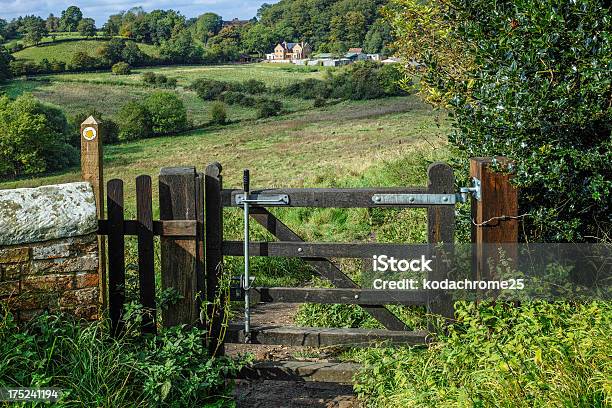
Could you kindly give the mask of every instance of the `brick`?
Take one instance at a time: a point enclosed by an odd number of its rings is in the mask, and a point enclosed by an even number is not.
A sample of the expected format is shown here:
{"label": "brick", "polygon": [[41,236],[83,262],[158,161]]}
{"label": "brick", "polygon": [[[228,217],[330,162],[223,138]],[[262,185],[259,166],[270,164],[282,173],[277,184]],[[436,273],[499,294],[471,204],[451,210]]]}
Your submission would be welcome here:
{"label": "brick", "polygon": [[17,281],[14,281],[0,282],[0,297],[4,297],[15,296],[19,294],[20,292],[20,283],[17,279]]}
{"label": "brick", "polygon": [[78,289],[94,287],[98,287],[99,281],[99,275],[96,273],[78,273],[75,277],[75,289]]}
{"label": "brick", "polygon": [[10,264],[0,265],[0,281],[6,281],[19,280],[22,274],[22,270],[27,269],[28,264],[22,263],[15,264]]}
{"label": "brick", "polygon": [[64,291],[72,289],[73,283],[73,276],[69,275],[46,275],[44,276],[29,276],[22,280],[21,288],[23,292],[39,292],[37,291],[53,292]]}
{"label": "brick", "polygon": [[73,290],[64,292],[59,299],[59,303],[61,307],[85,306],[88,305],[98,305],[98,288],[96,287],[94,288],[89,288]]}
{"label": "brick", "polygon": [[43,245],[32,246],[32,259],[36,260],[47,259],[67,258],[70,257],[70,243],[65,242],[52,243],[54,244],[47,243]]}
{"label": "brick", "polygon": [[32,275],[38,275],[55,274],[76,272],[89,271],[95,271],[98,267],[98,258],[97,254],[92,254],[75,258],[61,258],[49,260],[34,260],[30,271]]}
{"label": "brick", "polygon": [[28,262],[30,255],[30,248],[26,247],[11,247],[0,249],[0,264],[13,263]]}
{"label": "brick", "polygon": [[97,235],[93,234],[90,235],[73,239],[70,245],[70,250],[71,256],[79,256],[87,254],[97,254],[98,250],[98,244]]}

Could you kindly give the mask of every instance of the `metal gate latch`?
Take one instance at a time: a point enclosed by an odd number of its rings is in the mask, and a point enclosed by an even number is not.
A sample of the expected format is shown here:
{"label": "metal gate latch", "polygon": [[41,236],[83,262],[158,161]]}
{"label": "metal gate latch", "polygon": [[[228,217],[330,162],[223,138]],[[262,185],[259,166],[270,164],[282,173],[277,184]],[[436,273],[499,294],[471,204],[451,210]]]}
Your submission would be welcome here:
{"label": "metal gate latch", "polygon": [[268,205],[289,205],[289,196],[285,194],[277,195],[253,194],[249,194],[247,199],[244,198],[248,195],[243,193],[235,195],[235,204],[242,206],[245,202],[254,205],[259,205],[263,204]]}
{"label": "metal gate latch", "polygon": [[376,194],[372,196],[372,201],[378,205],[454,205],[459,202],[464,203],[468,201],[468,196],[471,194],[476,200],[480,200],[481,196],[481,184],[479,179],[473,178],[473,187],[461,187],[459,193],[443,194],[426,193],[416,194]]}

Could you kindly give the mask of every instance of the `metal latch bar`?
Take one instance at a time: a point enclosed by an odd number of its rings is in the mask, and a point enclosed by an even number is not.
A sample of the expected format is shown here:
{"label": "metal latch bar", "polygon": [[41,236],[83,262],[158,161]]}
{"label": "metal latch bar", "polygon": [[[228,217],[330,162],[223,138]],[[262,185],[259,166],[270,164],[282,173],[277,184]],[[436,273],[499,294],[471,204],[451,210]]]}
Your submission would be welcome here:
{"label": "metal latch bar", "polygon": [[430,194],[425,193],[421,194],[377,194],[372,197],[373,202],[380,205],[455,205],[457,201],[457,198],[455,194]]}
{"label": "metal latch bar", "polygon": [[241,205],[247,203],[255,205],[259,204],[274,205],[289,205],[289,196],[285,194],[277,195],[254,194],[250,194],[246,200],[244,195],[246,194],[243,193],[235,195],[235,205]]}

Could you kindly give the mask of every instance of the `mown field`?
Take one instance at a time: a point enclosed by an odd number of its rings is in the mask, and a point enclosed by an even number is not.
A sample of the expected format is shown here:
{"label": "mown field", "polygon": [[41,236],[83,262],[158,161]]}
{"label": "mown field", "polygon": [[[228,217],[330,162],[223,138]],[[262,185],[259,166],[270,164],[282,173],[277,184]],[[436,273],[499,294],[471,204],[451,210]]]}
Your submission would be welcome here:
{"label": "mown field", "polygon": [[[142,74],[146,72],[162,73],[169,78],[176,78],[178,82],[177,92],[183,100],[188,112],[188,117],[197,128],[209,121],[211,102],[201,100],[195,93],[185,88],[195,80],[201,78],[240,82],[252,79],[264,81],[268,86],[283,86],[297,80],[322,77],[325,73],[316,69],[304,69],[267,64],[251,64],[246,65],[196,66],[164,67],[147,68],[134,70],[130,76],[116,76],[109,72],[47,75],[28,79],[15,80],[0,89],[10,96],[15,97],[25,92],[31,93],[39,99],[60,106],[69,117],[78,112],[93,109],[106,115],[114,116],[125,103],[131,100],[142,100],[151,93],[160,89],[146,85],[142,79]],[[256,109],[233,105],[228,107],[228,120],[237,121],[256,118]],[[313,102],[297,98],[282,98],[285,111],[292,112],[310,109]]]}
{"label": "mown field", "polygon": [[[44,59],[61,61],[69,63],[76,52],[85,52],[91,56],[95,56],[96,49],[109,41],[107,39],[80,39],[77,41],[53,42],[51,39],[45,40],[38,46],[26,48],[13,54],[15,59],[39,63]],[[158,57],[158,52],[157,47],[151,45],[139,43],[138,46],[144,53],[152,57]],[[80,38],[78,37],[68,37],[71,38]]]}

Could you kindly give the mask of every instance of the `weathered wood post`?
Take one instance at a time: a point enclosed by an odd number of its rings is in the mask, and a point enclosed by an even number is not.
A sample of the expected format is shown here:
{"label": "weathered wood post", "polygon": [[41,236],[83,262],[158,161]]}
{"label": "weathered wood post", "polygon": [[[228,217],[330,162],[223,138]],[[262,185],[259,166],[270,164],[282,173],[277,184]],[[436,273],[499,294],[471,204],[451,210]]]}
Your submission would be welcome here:
{"label": "weathered wood post", "polygon": [[122,332],[124,327],[122,319],[125,297],[125,248],[124,225],[124,194],[123,181],[119,179],[113,179],[108,182],[107,191],[108,215],[107,213],[108,225],[108,246],[109,260],[108,264],[109,268],[108,291],[109,315],[111,322],[111,331],[114,335],[118,335]]}
{"label": "weathered wood post", "polygon": [[[179,294],[180,299],[163,312],[163,324],[167,327],[183,324],[196,325],[199,318],[198,306],[196,298],[197,292],[197,240],[192,237],[165,237],[161,236],[161,280],[163,289],[172,288]],[[194,167],[172,167],[161,169],[159,181],[160,220],[196,220],[196,173]]]}
{"label": "weathered wood post", "polygon": [[[93,116],[89,116],[81,125],[81,175],[83,180],[88,182],[92,185],[95,195],[98,219],[104,218],[105,209],[104,202],[103,154],[102,135],[103,130],[100,122],[96,120]],[[105,236],[98,235],[99,261],[99,285],[100,301],[104,311],[108,305],[107,290]]]}
{"label": "weathered wood post", "polygon": [[[223,294],[219,292],[219,278],[222,272],[222,266],[223,257],[222,253],[223,233],[223,212],[221,192],[222,188],[221,164],[213,163],[207,166],[205,173],[205,222],[206,240],[205,244],[206,254],[206,298],[208,303],[207,314],[211,321],[207,322],[210,329],[208,347],[211,355],[224,352],[222,334],[222,321],[224,311],[222,307],[224,303]],[[215,307],[214,302],[218,303]]]}
{"label": "weathered wood post", "polygon": [[[455,217],[455,210],[454,206],[446,205],[429,206],[427,215],[428,229],[428,244],[445,244],[446,249],[454,243]],[[437,162],[431,164],[428,169],[428,194],[454,194],[455,190],[455,180],[453,170],[447,163]],[[427,308],[429,313],[442,316],[448,319],[454,318],[454,312],[452,300],[449,296],[441,293],[435,293],[428,302]],[[434,265],[434,271],[428,278],[432,280],[441,280],[447,277],[443,273],[444,269],[440,255],[437,250],[433,249],[432,254],[436,254]],[[436,328],[430,324],[430,330]]]}
{"label": "weathered wood post", "polygon": [[[496,259],[497,249],[493,244],[518,243],[518,191],[510,182],[511,175],[507,172],[496,172],[492,166],[494,160],[507,170],[511,163],[506,157],[497,157],[495,158],[471,158],[470,163],[470,176],[480,181],[480,200],[472,199],[472,226],[471,233],[474,246],[475,278],[482,279],[490,276],[488,260],[492,257]],[[510,253],[510,257],[516,254]]]}

